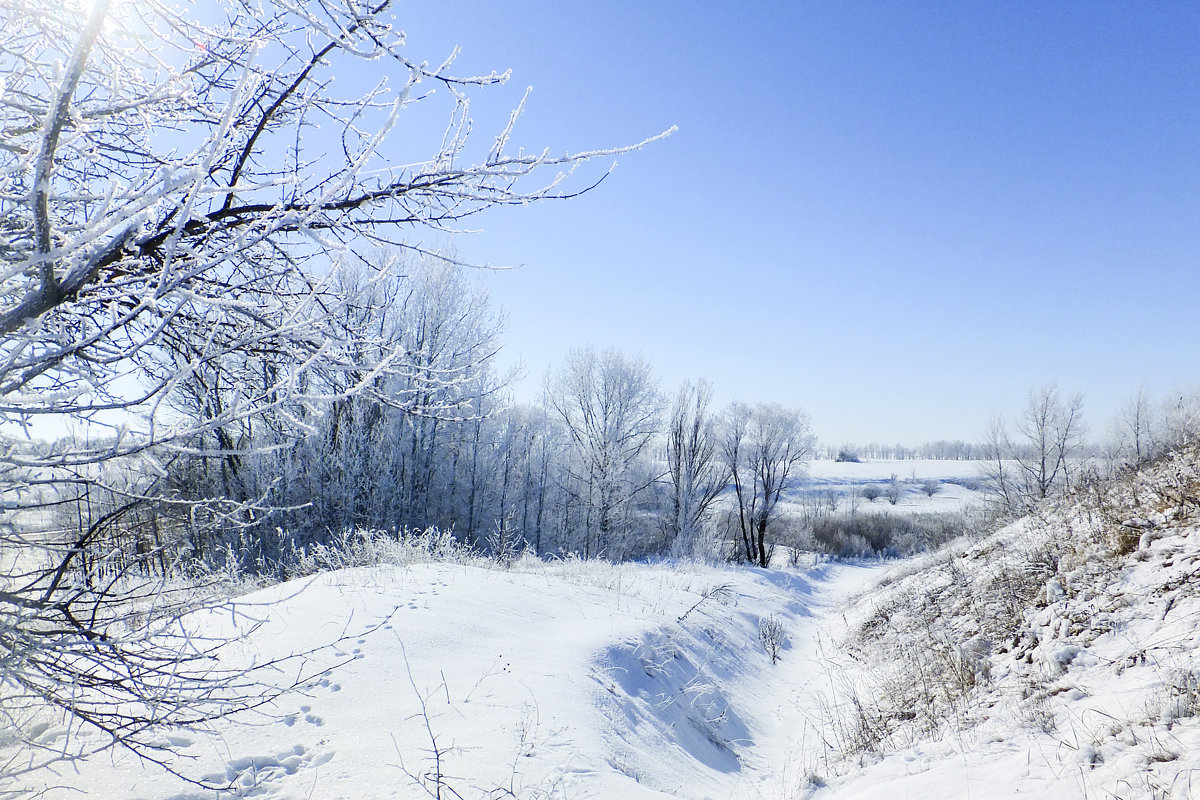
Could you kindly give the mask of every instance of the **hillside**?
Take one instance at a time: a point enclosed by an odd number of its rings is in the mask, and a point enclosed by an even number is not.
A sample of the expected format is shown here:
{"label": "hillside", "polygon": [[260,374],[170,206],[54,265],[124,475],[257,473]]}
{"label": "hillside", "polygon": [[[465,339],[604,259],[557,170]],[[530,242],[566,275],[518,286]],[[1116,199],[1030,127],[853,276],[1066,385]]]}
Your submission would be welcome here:
{"label": "hillside", "polygon": [[1200,478],[1197,449],[1191,447],[1113,480],[1085,485],[1055,507],[975,542],[961,542],[898,568],[853,604],[853,632],[840,656],[844,680],[835,696],[848,713],[837,728],[839,753],[853,758],[830,766],[843,776],[809,789],[817,797],[876,798],[882,783],[893,797],[1192,798],[1200,789]]}

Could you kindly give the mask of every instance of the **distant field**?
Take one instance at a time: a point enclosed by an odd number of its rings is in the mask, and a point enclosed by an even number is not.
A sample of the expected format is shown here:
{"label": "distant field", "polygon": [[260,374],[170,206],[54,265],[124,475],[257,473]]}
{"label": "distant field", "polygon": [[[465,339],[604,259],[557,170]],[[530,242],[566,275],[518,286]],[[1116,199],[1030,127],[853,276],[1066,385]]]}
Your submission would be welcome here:
{"label": "distant field", "polygon": [[[968,506],[983,503],[987,497],[982,462],[946,460],[875,460],[858,463],[818,460],[810,463],[806,479],[790,494],[793,502],[814,502],[836,495],[839,511],[849,511],[854,502],[859,510],[892,513],[935,512],[956,512]],[[894,506],[883,495],[872,502],[861,497],[863,488],[873,485],[885,490],[894,474],[901,483],[900,500]],[[921,488],[928,481],[938,481],[938,491],[931,497]]]}

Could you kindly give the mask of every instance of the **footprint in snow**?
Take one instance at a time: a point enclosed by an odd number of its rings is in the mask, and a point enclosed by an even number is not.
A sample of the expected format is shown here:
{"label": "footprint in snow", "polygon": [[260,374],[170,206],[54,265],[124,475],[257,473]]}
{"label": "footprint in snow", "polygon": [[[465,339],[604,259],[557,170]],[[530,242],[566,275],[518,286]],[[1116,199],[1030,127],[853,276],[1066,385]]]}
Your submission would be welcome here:
{"label": "footprint in snow", "polygon": [[246,756],[232,759],[227,762],[224,773],[214,773],[202,777],[202,781],[212,784],[229,784],[239,796],[257,795],[264,792],[269,784],[305,769],[317,767],[329,762],[334,756],[334,752],[309,753],[303,745],[297,744],[290,749],[271,755]]}

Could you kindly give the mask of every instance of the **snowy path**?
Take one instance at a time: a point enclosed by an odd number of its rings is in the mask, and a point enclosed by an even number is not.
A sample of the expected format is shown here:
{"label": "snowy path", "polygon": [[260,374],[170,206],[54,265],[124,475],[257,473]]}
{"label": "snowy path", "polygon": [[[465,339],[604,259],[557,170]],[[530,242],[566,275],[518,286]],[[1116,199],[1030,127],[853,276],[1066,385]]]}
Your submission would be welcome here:
{"label": "snowy path", "polygon": [[896,562],[867,564],[830,564],[817,568],[806,576],[813,590],[802,599],[808,613],[796,619],[791,632],[791,645],[786,655],[775,668],[777,692],[758,708],[764,720],[764,734],[748,760],[745,779],[735,797],[748,799],[798,797],[809,776],[826,774],[824,758],[839,734],[830,714],[841,713],[831,706],[835,693],[845,688],[840,682],[848,679],[837,663],[834,646],[845,634],[846,621],[841,611],[849,600]]}
{"label": "snowy path", "polygon": [[[568,563],[507,572],[446,563],[352,570],[262,590],[202,622],[208,632],[233,632],[256,620],[260,624],[229,658],[267,659],[342,638],[340,643],[304,664],[301,691],[277,701],[265,712],[221,722],[211,731],[163,737],[188,774],[235,788],[219,793],[184,784],[122,753],[94,757],[29,782],[50,798],[80,796],[144,798],[385,798],[426,796],[440,772],[446,785],[468,798],[503,789],[527,798],[784,798],[793,796],[807,772],[817,768],[823,735],[821,691],[830,681],[824,643],[845,625],[836,607],[881,570],[879,566],[823,565],[806,574],[762,570]],[[791,644],[772,667],[757,639],[758,619],[770,615],[784,621]],[[683,617],[713,587],[726,587]]]}

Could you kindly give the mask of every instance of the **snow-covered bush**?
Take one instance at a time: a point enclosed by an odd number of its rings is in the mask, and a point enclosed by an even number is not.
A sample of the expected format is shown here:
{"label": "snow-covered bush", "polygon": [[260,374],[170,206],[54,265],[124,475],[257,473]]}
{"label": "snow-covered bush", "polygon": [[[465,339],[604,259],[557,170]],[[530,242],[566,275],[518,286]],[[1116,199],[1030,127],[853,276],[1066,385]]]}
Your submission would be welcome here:
{"label": "snow-covered bush", "polygon": [[872,513],[831,515],[813,519],[809,526],[814,547],[822,552],[841,557],[886,556],[910,555],[938,547],[969,532],[979,520],[974,516],[962,513],[950,514],[927,513],[903,515]]}
{"label": "snow-covered bush", "polygon": [[713,564],[728,561],[735,557],[734,543],[725,533],[715,519],[706,519],[701,525],[689,529],[673,539],[667,553],[667,557]]}
{"label": "snow-covered bush", "polygon": [[782,621],[777,617],[773,615],[759,619],[758,627],[759,640],[765,652],[770,659],[772,664],[778,663],[781,654],[787,643],[786,629]]}
{"label": "snow-covered bush", "polygon": [[318,543],[295,549],[283,568],[287,577],[298,577],[331,570],[387,564],[401,565],[426,562],[462,562],[481,558],[468,547],[457,541],[451,532],[431,527],[424,530],[406,529],[398,532],[372,529],[346,529],[335,535],[328,544]]}
{"label": "snow-covered bush", "polygon": [[885,494],[886,498],[891,505],[896,505],[902,497],[903,491],[903,486],[894,472],[890,478],[887,486],[885,490]]}

